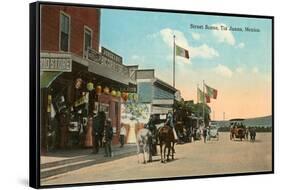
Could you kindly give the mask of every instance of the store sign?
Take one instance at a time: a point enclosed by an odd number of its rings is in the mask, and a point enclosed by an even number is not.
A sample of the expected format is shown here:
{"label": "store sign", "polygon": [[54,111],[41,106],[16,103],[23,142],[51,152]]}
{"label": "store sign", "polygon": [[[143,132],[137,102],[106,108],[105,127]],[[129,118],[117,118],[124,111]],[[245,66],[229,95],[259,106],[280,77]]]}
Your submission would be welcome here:
{"label": "store sign", "polygon": [[120,88],[120,91],[124,92],[133,93],[137,93],[137,87],[135,86],[127,86],[129,87]]}
{"label": "store sign", "polygon": [[126,87],[120,88],[120,91],[124,92],[133,93],[137,93],[137,85],[136,85],[129,83],[130,84]]}
{"label": "store sign", "polygon": [[105,48],[103,47],[102,46],[101,52],[103,57],[104,57],[116,63],[121,64],[122,64],[122,57]]}
{"label": "store sign", "polygon": [[152,114],[166,114],[172,111],[172,108],[163,107],[153,106],[152,107]]}
{"label": "store sign", "polygon": [[70,58],[48,57],[41,57],[40,60],[40,70],[43,71],[54,71],[67,72],[71,72],[72,70],[72,60]]}
{"label": "store sign", "polygon": [[88,59],[95,62],[100,63],[101,63],[101,57],[100,53],[99,53],[95,50],[91,48],[88,48],[87,55],[87,59]]}

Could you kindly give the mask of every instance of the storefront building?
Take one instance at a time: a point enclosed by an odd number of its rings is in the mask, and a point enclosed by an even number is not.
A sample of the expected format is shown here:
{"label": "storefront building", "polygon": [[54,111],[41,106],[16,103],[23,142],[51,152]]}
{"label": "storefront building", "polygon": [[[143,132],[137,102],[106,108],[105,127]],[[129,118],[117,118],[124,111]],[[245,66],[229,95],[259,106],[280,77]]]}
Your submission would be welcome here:
{"label": "storefront building", "polygon": [[138,70],[136,75],[137,81],[138,92],[139,102],[148,106],[148,115],[155,114],[166,114],[173,111],[173,106],[174,102],[175,94],[178,90],[173,87],[167,83],[155,77],[155,73],[154,69],[151,69],[147,70]]}
{"label": "storefront building", "polygon": [[122,57],[103,47],[99,52],[100,26],[100,9],[90,8],[84,8],[44,5],[41,8],[40,74],[41,100],[41,149],[43,153],[49,150],[59,148],[92,147],[92,123],[90,121],[94,114],[101,111],[105,112],[107,118],[111,119],[114,132],[114,136],[113,143],[117,143],[120,126],[120,115],[121,103],[126,100],[129,92],[136,92],[136,81],[131,72],[131,67],[123,65]]}
{"label": "storefront building", "polygon": [[137,93],[136,97],[132,94],[128,101],[122,104],[121,113],[121,122],[129,129],[128,132],[127,143],[136,143],[136,135],[139,130],[147,123],[151,114],[158,115],[161,119],[163,115],[166,118],[166,114],[173,111],[173,106],[176,92],[180,93],[179,91],[167,83],[155,77],[154,69],[150,69],[142,70],[136,68],[135,73],[135,78],[137,82]]}

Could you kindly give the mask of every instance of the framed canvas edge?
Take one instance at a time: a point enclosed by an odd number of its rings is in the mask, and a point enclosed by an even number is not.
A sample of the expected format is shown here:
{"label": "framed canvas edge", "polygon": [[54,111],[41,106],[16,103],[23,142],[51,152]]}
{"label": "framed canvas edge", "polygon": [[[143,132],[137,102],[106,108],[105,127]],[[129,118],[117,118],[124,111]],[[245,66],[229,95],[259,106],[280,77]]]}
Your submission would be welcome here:
{"label": "framed canvas edge", "polygon": [[39,45],[40,32],[39,19],[39,6],[40,6],[38,2],[34,2],[29,4],[29,47],[30,50],[29,55],[29,115],[29,183],[30,187],[36,188],[40,188],[40,118],[38,117],[40,105],[40,96],[37,96],[40,94],[39,81],[39,69],[40,69],[38,65],[40,52]]}

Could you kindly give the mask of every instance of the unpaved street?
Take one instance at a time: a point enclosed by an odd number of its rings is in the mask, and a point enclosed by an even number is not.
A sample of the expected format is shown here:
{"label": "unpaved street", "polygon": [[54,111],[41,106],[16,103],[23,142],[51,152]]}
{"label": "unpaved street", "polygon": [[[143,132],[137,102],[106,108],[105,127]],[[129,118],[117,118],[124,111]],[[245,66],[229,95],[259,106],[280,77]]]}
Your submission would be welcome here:
{"label": "unpaved street", "polygon": [[263,171],[270,171],[272,168],[272,140],[271,133],[257,133],[257,139],[255,143],[252,143],[248,141],[229,141],[229,133],[220,133],[220,137],[219,141],[213,140],[209,141],[205,144],[201,141],[197,141],[193,143],[189,143],[175,146],[176,152],[174,160],[164,164],[159,162],[160,156],[153,157],[154,161],[152,163],[144,164],[137,164],[137,156],[131,156],[104,163],[91,166],[49,178],[42,181],[42,185],[59,184],[92,182],[125,180],[132,179],[137,179],[182,176],[193,176],[214,174],[237,173]]}

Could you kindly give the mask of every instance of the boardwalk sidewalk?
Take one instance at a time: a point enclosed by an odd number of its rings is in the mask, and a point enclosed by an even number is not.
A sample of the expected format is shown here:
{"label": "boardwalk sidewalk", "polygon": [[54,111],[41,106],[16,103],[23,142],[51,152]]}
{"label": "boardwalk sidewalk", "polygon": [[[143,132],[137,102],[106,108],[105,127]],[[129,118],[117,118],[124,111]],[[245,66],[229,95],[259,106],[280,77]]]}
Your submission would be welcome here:
{"label": "boardwalk sidewalk", "polygon": [[47,153],[47,155],[41,157],[40,168],[41,170],[40,175],[41,179],[45,179],[61,174],[79,169],[85,167],[114,160],[122,158],[128,156],[136,154],[136,144],[126,144],[122,149],[118,146],[113,146],[112,149],[113,157],[104,157],[104,148],[101,148],[98,154],[93,154],[91,149],[85,149],[63,150],[58,150],[54,152]]}

